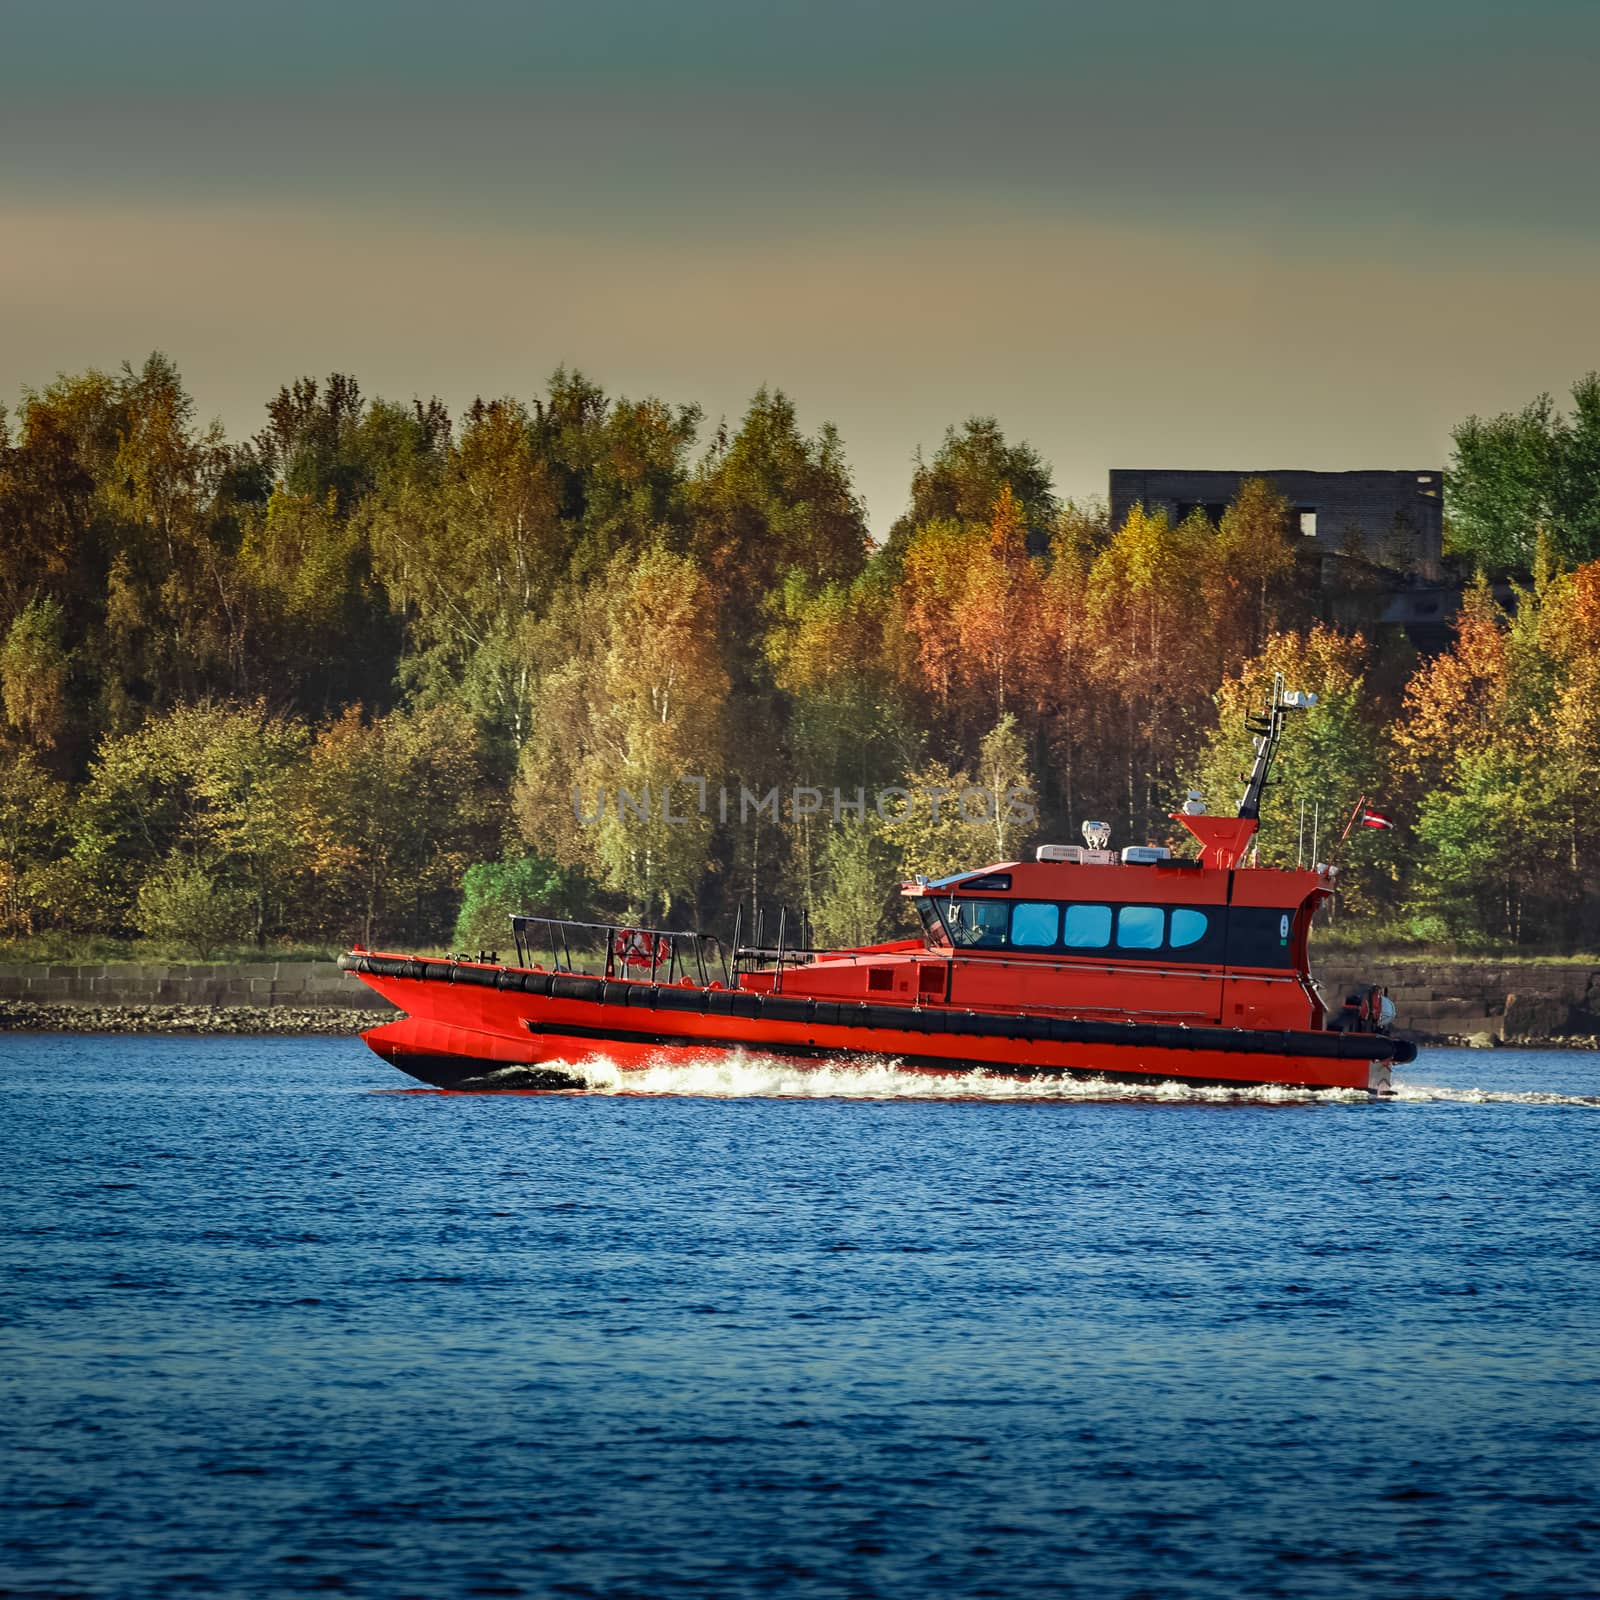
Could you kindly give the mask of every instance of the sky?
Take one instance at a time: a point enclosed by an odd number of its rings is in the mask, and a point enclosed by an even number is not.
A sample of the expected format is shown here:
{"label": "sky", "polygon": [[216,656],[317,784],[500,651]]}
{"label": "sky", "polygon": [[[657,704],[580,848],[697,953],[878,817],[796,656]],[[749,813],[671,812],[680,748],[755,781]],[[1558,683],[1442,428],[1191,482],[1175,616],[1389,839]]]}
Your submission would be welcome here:
{"label": "sky", "polygon": [[1600,4],[1593,0],[1343,0],[1336,6],[1241,0],[953,4],[950,0],[585,0],[560,6],[508,0],[285,0],[248,7],[216,0],[0,0],[0,400],[66,372],[169,353],[207,416],[247,435],[280,383],[341,369],[388,398],[534,395],[557,365],[575,366],[616,395],[660,394],[734,423],[761,384],[787,391],[807,427],[834,421],[879,534],[904,507],[914,457],[971,414],[991,415],[1050,460],[1063,495],[1103,496],[1109,467],[1433,467],[1446,465],[1452,424],[1566,390],[1600,360]]}

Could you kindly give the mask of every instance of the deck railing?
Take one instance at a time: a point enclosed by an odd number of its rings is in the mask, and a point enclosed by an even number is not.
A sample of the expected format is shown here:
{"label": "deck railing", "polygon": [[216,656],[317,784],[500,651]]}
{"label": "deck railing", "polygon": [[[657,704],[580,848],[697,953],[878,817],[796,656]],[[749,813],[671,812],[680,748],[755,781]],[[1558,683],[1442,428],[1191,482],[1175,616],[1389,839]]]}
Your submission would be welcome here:
{"label": "deck railing", "polygon": [[[707,987],[715,976],[726,987],[737,987],[743,971],[773,969],[775,991],[781,991],[783,971],[825,952],[805,943],[790,943],[790,920],[786,911],[779,914],[777,944],[766,943],[766,917],[760,912],[754,920],[754,942],[743,943],[744,917],[742,910],[736,916],[732,945],[726,948],[714,934],[647,927],[641,924],[588,922],[569,918],[517,915],[510,918],[520,966],[547,963],[554,970],[671,983],[688,976]],[[796,918],[801,934],[810,934],[809,918]]]}
{"label": "deck railing", "polygon": [[526,967],[547,959],[551,970],[670,983],[689,976],[706,988],[716,975],[725,986],[733,986],[734,970],[720,941],[711,934],[651,928],[636,924],[583,922],[576,919],[515,915],[511,919],[519,964]]}

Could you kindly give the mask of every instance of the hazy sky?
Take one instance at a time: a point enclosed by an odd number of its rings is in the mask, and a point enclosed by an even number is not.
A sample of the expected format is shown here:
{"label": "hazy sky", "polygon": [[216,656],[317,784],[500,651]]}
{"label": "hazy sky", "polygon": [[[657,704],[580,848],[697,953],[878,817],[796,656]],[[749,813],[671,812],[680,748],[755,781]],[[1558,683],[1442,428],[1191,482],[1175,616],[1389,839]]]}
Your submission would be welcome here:
{"label": "hazy sky", "polygon": [[1047,455],[1065,494],[1102,494],[1111,465],[1356,467],[1442,465],[1452,421],[1565,388],[1600,361],[1600,2],[1500,1],[1119,0],[1111,4],[599,0],[559,7],[499,0],[282,0],[249,8],[219,0],[6,0],[0,22],[0,397],[68,370],[170,352],[205,412],[246,433],[276,385],[303,373],[352,370],[371,394],[439,394],[458,409],[478,393],[533,393],[556,364],[577,365],[613,392],[693,399],[732,422],[760,383],[786,388],[807,424],[836,421],[880,532],[903,506],[912,454],[970,413],[991,413]]}

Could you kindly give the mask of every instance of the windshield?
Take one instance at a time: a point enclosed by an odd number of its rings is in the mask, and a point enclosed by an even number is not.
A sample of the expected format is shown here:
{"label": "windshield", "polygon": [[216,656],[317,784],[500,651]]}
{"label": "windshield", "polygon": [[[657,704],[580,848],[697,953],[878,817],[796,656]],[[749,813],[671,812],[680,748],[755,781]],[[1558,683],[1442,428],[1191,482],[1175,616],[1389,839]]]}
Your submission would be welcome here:
{"label": "windshield", "polygon": [[1008,943],[1010,902],[1001,900],[950,898],[940,904],[950,937],[956,946],[967,948],[1002,948]]}
{"label": "windshield", "polygon": [[950,942],[943,923],[932,900],[921,896],[913,901],[918,916],[928,943],[934,947],[946,947]]}

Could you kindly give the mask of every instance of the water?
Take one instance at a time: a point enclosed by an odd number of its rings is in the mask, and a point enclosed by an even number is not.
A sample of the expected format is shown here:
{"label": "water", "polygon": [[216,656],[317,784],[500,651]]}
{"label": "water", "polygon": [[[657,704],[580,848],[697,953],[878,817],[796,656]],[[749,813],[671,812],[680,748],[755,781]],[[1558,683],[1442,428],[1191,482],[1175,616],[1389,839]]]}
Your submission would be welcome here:
{"label": "water", "polygon": [[601,1068],[590,1094],[455,1096],[416,1092],[351,1040],[0,1037],[6,1161],[1,1165],[0,1592],[13,1595],[722,1596],[1542,1596],[1600,1595],[1600,1055],[1425,1051],[1390,1103],[1345,1096],[1044,1093],[999,1082],[805,1076],[772,1064],[675,1069],[623,1086]]}

